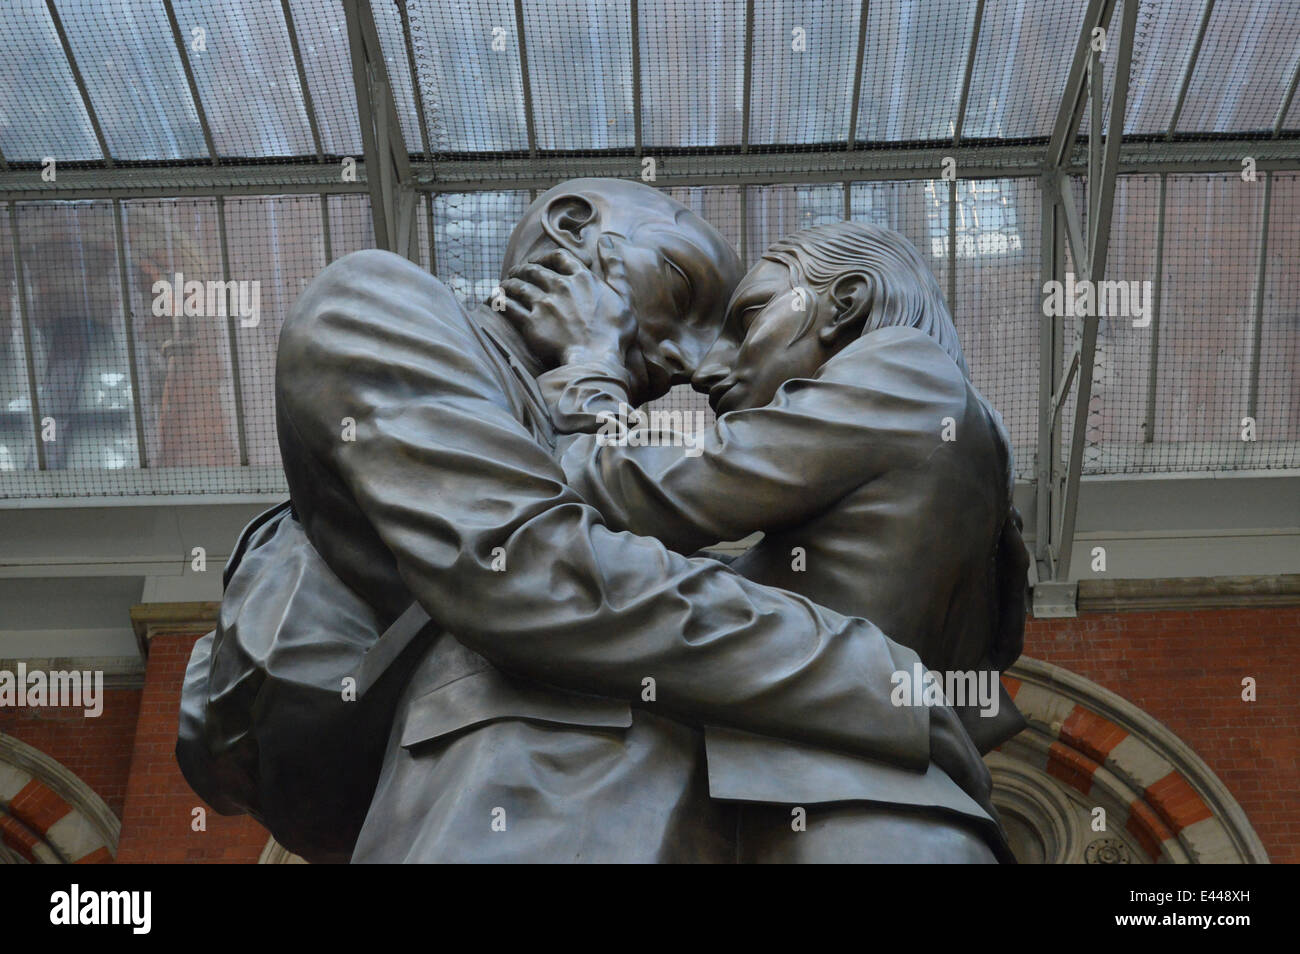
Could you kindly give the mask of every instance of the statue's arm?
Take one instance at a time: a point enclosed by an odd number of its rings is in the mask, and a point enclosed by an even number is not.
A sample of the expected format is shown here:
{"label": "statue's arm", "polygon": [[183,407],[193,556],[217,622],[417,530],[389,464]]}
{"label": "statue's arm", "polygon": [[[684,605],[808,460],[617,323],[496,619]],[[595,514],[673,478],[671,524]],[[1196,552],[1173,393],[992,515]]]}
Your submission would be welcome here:
{"label": "statue's arm", "polygon": [[[580,435],[567,444],[560,461],[569,484],[604,517],[607,526],[656,537],[672,549],[686,554],[719,541],[738,540],[758,531],[772,531],[797,526],[829,508],[843,496],[887,470],[923,460],[941,441],[944,417],[965,401],[964,384],[956,367],[926,337],[900,329],[874,333],[831,360],[814,378],[786,382],[769,405],[726,414],[712,426],[677,445],[637,446],[629,442],[612,445],[593,434]],[[586,390],[616,384],[607,376],[586,375]],[[615,398],[587,396],[590,406],[607,407]]]}
{"label": "statue's arm", "polygon": [[[467,645],[506,669],[572,690],[639,700],[647,678],[655,680],[657,707],[691,721],[729,726],[880,758],[920,770],[931,759],[930,714],[926,708],[893,706],[891,674],[912,669],[918,658],[864,620],[844,618],[790,593],[753,584],[718,562],[680,557],[653,540],[611,531],[565,482],[562,471],[487,386],[486,362],[473,360],[447,322],[422,319],[410,296],[391,280],[295,310],[281,338],[278,418],[319,467],[333,474],[391,554],[405,585],[430,615]],[[355,440],[339,440],[337,422],[344,412],[355,420]]]}

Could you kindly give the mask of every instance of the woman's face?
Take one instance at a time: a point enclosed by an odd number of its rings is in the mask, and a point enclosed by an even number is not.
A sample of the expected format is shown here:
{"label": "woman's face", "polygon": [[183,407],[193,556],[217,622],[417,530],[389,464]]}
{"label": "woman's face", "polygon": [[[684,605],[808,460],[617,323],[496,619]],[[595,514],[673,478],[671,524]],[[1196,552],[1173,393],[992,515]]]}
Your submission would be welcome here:
{"label": "woman's face", "polygon": [[716,414],[767,405],[785,380],[813,376],[830,355],[815,332],[816,322],[808,322],[813,309],[829,307],[808,288],[795,282],[790,268],[783,263],[762,258],[739,283],[729,303],[721,336],[706,354],[691,382],[697,391],[706,392]]}

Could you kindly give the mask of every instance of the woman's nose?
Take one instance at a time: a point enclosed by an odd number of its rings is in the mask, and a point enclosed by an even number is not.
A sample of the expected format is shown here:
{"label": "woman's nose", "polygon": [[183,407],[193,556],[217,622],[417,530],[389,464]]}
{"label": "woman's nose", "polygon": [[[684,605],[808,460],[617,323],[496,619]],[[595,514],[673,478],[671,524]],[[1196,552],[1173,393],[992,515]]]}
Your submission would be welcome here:
{"label": "woman's nose", "polygon": [[696,391],[707,394],[714,387],[727,378],[730,373],[730,368],[719,361],[706,359],[705,363],[695,372],[691,379],[692,386]]}

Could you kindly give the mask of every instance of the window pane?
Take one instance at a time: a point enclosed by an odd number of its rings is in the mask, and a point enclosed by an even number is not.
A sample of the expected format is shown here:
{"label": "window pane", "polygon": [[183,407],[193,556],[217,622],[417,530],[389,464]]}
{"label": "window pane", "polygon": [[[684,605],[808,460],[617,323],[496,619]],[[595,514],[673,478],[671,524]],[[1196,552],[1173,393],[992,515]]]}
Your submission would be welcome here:
{"label": "window pane", "polygon": [[321,197],[314,196],[287,196],[226,200],[225,205],[231,280],[256,283],[259,309],[256,324],[237,323],[236,339],[249,463],[255,466],[279,463],[274,411],[274,374],[276,349],[283,318],[306,285],[325,266],[322,234]]}
{"label": "window pane", "polygon": [[1187,62],[1193,46],[1203,7],[1201,3],[1189,3],[1184,0],[1143,0],[1139,11],[1135,37],[1125,127],[1125,133],[1151,134],[1167,131]]}
{"label": "window pane", "polygon": [[817,225],[843,221],[844,215],[843,184],[826,185],[783,185],[759,187],[748,187],[746,196],[748,219],[748,267],[752,266],[772,243],[794,232]]}
{"label": "window pane", "polygon": [[857,134],[858,141],[891,141],[948,138],[953,135],[975,11],[974,0],[880,0],[870,3]]}
{"label": "window pane", "polygon": [[732,145],[740,143],[743,106],[745,4],[720,4],[705,0],[668,4],[642,4],[639,8],[640,54],[644,143],[648,146],[693,146]]}
{"label": "window pane", "polygon": [[146,452],[149,467],[238,465],[240,461],[227,317],[235,312],[224,284],[215,199],[176,199],[123,202],[123,223],[126,246],[128,295],[133,325],[138,382],[145,425]]}
{"label": "window pane", "polygon": [[498,281],[505,248],[511,232],[530,204],[529,192],[524,191],[507,192],[455,193],[438,194],[434,198],[434,220],[437,275],[464,304],[487,301]]}
{"label": "window pane", "polygon": [[109,148],[115,158],[133,160],[208,157],[208,152],[170,26],[161,4],[63,2],[57,5],[69,42]]}
{"label": "window pane", "polygon": [[327,197],[330,229],[332,261],[355,251],[376,247],[369,195],[339,195]]}
{"label": "window pane", "polygon": [[101,152],[45,3],[40,0],[12,0],[0,13],[0,139],[0,149],[8,161],[38,161],[49,155],[61,160],[102,159]]}
{"label": "window pane", "polygon": [[[1036,179],[992,179],[966,183],[974,188],[958,190],[956,300],[950,303],[973,382],[1001,414],[1012,439],[1017,477],[1032,478],[1036,464],[1039,333],[1041,317],[1041,286],[1039,245],[1040,193]],[[938,192],[946,198],[947,183],[938,182]]]}
{"label": "window pane", "polygon": [[182,35],[187,38],[187,51],[206,116],[220,156],[259,157],[286,155],[307,155],[315,152],[280,4],[254,0],[175,0],[174,7]]}
{"label": "window pane", "polygon": [[775,0],[758,0],[755,4],[750,136],[751,143],[843,143],[848,137],[848,119],[856,58],[860,4],[793,5]]}
{"label": "window pane", "polygon": [[324,152],[328,154],[359,156],[362,150],[348,37],[342,5],[331,0],[291,0],[290,7]]}
{"label": "window pane", "polygon": [[37,464],[32,410],[20,304],[14,257],[8,204],[0,204],[0,473],[35,468]]}
{"label": "window pane", "polygon": [[526,149],[528,145],[524,114],[519,49],[513,3],[508,0],[434,0],[409,4],[413,47],[433,152],[497,151]]}
{"label": "window pane", "polygon": [[1300,53],[1300,8],[1291,3],[1276,3],[1271,0],[1241,1],[1215,4],[1177,129],[1181,132],[1211,131],[1215,132],[1271,130]]}
{"label": "window pane", "polygon": [[632,110],[630,18],[629,5],[623,0],[541,0],[524,5],[527,54],[538,144],[541,149],[600,149],[632,146],[636,140]]}
{"label": "window pane", "polygon": [[987,0],[974,67],[963,134],[964,138],[1048,136],[1051,131],[1086,8],[1084,3],[1049,4],[1036,0]]}
{"label": "window pane", "polygon": [[47,469],[117,469],[139,467],[130,374],[124,330],[113,212],[110,201],[19,203],[18,220],[29,308],[39,405],[44,424],[53,423],[53,439],[44,442]]}
{"label": "window pane", "polygon": [[1160,351],[1155,440],[1166,448],[1142,469],[1162,471],[1195,470],[1227,451],[1220,464],[1241,467],[1250,449],[1240,438],[1241,418],[1245,413],[1252,331],[1253,294],[1262,214],[1263,183],[1244,183],[1237,175],[1170,176],[1168,180],[1160,336]]}

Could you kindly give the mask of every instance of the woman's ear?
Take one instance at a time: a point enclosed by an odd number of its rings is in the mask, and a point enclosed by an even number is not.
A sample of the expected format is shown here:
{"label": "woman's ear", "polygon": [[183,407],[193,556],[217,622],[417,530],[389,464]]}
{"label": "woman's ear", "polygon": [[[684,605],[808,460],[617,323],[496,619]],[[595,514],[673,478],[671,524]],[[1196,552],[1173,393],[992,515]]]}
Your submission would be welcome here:
{"label": "woman's ear", "polygon": [[596,224],[598,217],[597,211],[592,203],[580,195],[567,194],[555,197],[547,205],[541,218],[542,230],[558,245],[575,254],[590,268],[592,261],[592,251],[587,245],[594,245],[594,234],[583,235],[588,226]]}
{"label": "woman's ear", "polygon": [[870,277],[863,273],[852,273],[839,277],[829,289],[829,297],[834,313],[830,321],[818,330],[819,339],[824,347],[837,349],[861,334],[870,315],[874,299],[874,285]]}

